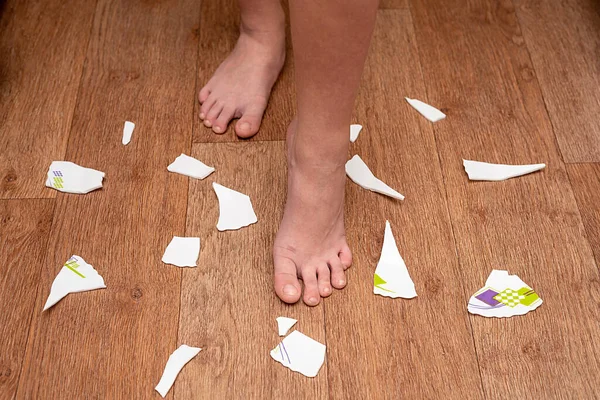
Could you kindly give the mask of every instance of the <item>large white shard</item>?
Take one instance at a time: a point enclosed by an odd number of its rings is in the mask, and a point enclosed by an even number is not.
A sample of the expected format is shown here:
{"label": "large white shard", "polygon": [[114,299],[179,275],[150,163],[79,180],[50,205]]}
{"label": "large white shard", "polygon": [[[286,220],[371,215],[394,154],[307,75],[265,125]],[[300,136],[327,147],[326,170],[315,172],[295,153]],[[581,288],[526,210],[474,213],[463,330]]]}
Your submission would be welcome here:
{"label": "large white shard", "polygon": [[46,186],[62,192],[78,194],[85,194],[97,189],[102,188],[102,183],[105,173],[94,169],[82,167],[74,163],[65,161],[53,161],[50,166],[47,175]]}
{"label": "large white shard", "polygon": [[203,349],[194,347],[183,344],[170,355],[161,378],[155,389],[160,395],[164,398],[174,383],[179,373],[185,365],[199,353]]}
{"label": "large white shard", "polygon": [[196,267],[200,249],[200,237],[180,237],[174,236],[166,249],[162,258],[163,263],[175,265],[179,267]]}
{"label": "large white shard", "polygon": [[544,164],[518,165],[492,164],[483,162],[467,160],[463,160],[463,165],[470,180],[481,181],[502,181],[507,179],[524,175],[543,169],[547,166]]}
{"label": "large white shard", "polygon": [[422,115],[430,121],[434,123],[446,118],[446,115],[439,110],[434,107],[416,99],[412,99],[405,97],[406,101]]}
{"label": "large white shard", "polygon": [[213,187],[219,200],[219,219],[217,225],[218,231],[232,230],[236,230],[257,222],[257,217],[253,209],[250,197],[246,195],[213,182]]}
{"label": "large white shard", "polygon": [[353,144],[355,142],[359,135],[363,127],[361,126],[363,125],[356,124],[352,124],[350,127],[350,140]]}
{"label": "large white shard", "polygon": [[414,284],[408,272],[406,265],[399,252],[389,222],[386,220],[384,239],[381,255],[374,274],[374,293],[384,296],[395,298],[400,297],[408,299],[416,297],[417,295]]}
{"label": "large white shard", "polygon": [[276,319],[278,326],[278,332],[279,336],[285,336],[291,327],[292,327],[296,324],[297,320],[292,318],[284,317],[277,317]]}
{"label": "large white shard", "polygon": [[133,131],[134,131],[135,126],[134,122],[126,121],[124,125],[122,143],[124,145],[126,145],[130,143]]}
{"label": "large white shard", "polygon": [[356,155],[346,163],[345,167],[346,173],[350,179],[360,186],[368,190],[383,194],[399,200],[404,200],[404,196],[396,191],[374,176],[368,167],[358,155]]}
{"label": "large white shard", "polygon": [[270,352],[271,357],[293,371],[298,372],[308,377],[315,377],[318,373],[325,359],[326,346],[303,334],[298,331],[294,331],[280,342],[280,344]]}
{"label": "large white shard", "polygon": [[486,317],[495,317],[500,318],[518,315],[523,315],[539,307],[543,302],[536,292],[516,275],[509,275],[507,270],[492,270],[483,288],[478,291],[469,299],[468,310],[470,313],[480,315]]}
{"label": "large white shard", "polygon": [[50,294],[44,306],[43,311],[47,310],[69,294],[93,290],[97,289],[106,288],[103,279],[94,268],[79,256],[73,255],[64,265],[52,283]]}
{"label": "large white shard", "polygon": [[174,162],[167,167],[168,171],[180,174],[197,179],[203,179],[210,175],[211,173],[215,171],[215,168],[206,165],[200,161],[192,157],[182,154],[176,158]]}

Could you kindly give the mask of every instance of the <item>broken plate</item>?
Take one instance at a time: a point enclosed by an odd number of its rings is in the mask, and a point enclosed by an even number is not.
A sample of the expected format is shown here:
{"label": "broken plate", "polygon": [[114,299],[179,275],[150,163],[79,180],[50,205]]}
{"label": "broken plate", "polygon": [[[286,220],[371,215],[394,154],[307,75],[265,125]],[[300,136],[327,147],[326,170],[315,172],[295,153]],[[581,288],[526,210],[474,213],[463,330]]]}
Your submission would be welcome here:
{"label": "broken plate", "polygon": [[496,318],[510,317],[516,315],[523,315],[535,309],[541,305],[543,301],[533,289],[526,284],[516,275],[509,275],[508,271],[500,270],[492,270],[483,288],[478,291],[469,299],[468,310],[470,313],[480,315],[486,317],[498,317]]}
{"label": "broken plate", "polygon": [[175,265],[179,267],[195,267],[196,265],[200,250],[200,238],[196,237],[180,237],[174,236],[173,238],[167,247],[162,258],[163,263]]}
{"label": "broken plate", "polygon": [[355,142],[363,127],[361,126],[363,125],[356,124],[352,124],[350,127],[350,140],[353,144]]}
{"label": "broken plate", "polygon": [[296,319],[285,317],[277,317],[276,319],[278,326],[278,330],[279,336],[285,336],[291,327],[295,325],[297,321]]}
{"label": "broken plate", "polygon": [[218,231],[232,230],[236,230],[257,222],[257,217],[253,209],[249,196],[233,190],[213,182],[213,187],[219,200],[219,219],[217,225]]}
{"label": "broken plate", "polygon": [[74,163],[65,161],[53,161],[50,166],[47,175],[46,186],[50,187],[62,192],[78,194],[85,194],[97,189],[102,188],[102,183],[105,173],[94,169],[82,167]]}
{"label": "broken plate", "polygon": [[47,310],[69,294],[93,290],[97,289],[106,288],[103,279],[94,268],[79,256],[73,255],[64,265],[52,283],[50,294],[44,306],[43,311]]}
{"label": "broken plate", "polygon": [[400,297],[409,299],[417,296],[414,284],[408,272],[406,265],[399,252],[388,220],[386,221],[384,239],[381,255],[374,274],[374,293],[384,296],[395,298]]}
{"label": "broken plate", "polygon": [[346,163],[345,167],[346,173],[350,179],[363,188],[395,198],[400,200],[404,200],[404,196],[399,193],[374,176],[368,167],[358,155],[356,155]]}
{"label": "broken plate", "polygon": [[544,164],[518,165],[492,164],[483,162],[467,160],[463,160],[463,165],[468,175],[470,180],[483,181],[502,181],[507,179],[524,175],[543,169],[547,166]]}
{"label": "broken plate", "polygon": [[124,126],[123,133],[122,144],[125,145],[129,144],[131,140],[132,134],[134,130],[135,126],[134,122],[126,121]]}
{"label": "broken plate", "polygon": [[168,171],[180,174],[197,179],[203,179],[215,171],[215,168],[206,165],[200,161],[192,157],[182,154],[176,158],[174,162],[167,167]]}
{"label": "broken plate", "polygon": [[155,389],[160,395],[164,398],[174,383],[177,376],[183,367],[203,349],[193,347],[183,344],[170,355],[161,378]]}
{"label": "broken plate", "polygon": [[412,99],[405,97],[406,101],[422,115],[427,119],[432,122],[437,122],[447,117],[446,115],[436,108],[421,101],[416,99]]}
{"label": "broken plate", "polygon": [[278,346],[270,352],[272,358],[293,371],[298,372],[308,377],[315,377],[325,360],[326,346],[303,334],[298,331],[294,331],[282,340]]}

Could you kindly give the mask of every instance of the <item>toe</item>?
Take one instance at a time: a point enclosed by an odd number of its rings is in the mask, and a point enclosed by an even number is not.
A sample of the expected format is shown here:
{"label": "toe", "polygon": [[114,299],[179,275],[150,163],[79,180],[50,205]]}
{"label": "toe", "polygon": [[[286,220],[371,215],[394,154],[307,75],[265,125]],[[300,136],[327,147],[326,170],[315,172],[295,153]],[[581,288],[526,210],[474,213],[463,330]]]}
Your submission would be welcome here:
{"label": "toe", "polygon": [[295,264],[291,260],[283,258],[275,259],[274,287],[277,295],[282,301],[292,304],[295,303],[299,300],[301,292],[300,284],[297,277],[297,272]]}
{"label": "toe", "polygon": [[209,95],[207,99],[202,104],[200,108],[199,117],[200,119],[204,120],[212,107],[216,102],[216,97],[213,95]]}
{"label": "toe", "polygon": [[329,266],[331,271],[331,284],[337,289],[341,289],[345,287],[346,283],[345,269],[343,264],[340,258],[336,257],[329,262]]}
{"label": "toe", "polygon": [[225,132],[229,123],[234,116],[235,110],[233,107],[225,106],[212,126],[214,132],[220,134]]}
{"label": "toe", "polygon": [[216,102],[211,108],[208,112],[205,119],[204,120],[204,125],[209,128],[212,127],[217,118],[223,109],[224,108],[224,104],[220,102]]}
{"label": "toe", "polygon": [[331,280],[329,267],[325,263],[317,269],[318,283],[318,287],[319,293],[321,297],[325,297],[329,296],[332,292],[331,283],[330,285]]}
{"label": "toe", "polygon": [[316,306],[320,301],[321,297],[319,293],[317,278],[317,267],[305,267],[302,271],[302,279],[304,283],[304,293],[303,300],[306,305],[311,306]]}
{"label": "toe", "polygon": [[258,131],[261,124],[262,119],[265,109],[266,104],[258,104],[253,106],[248,107],[241,117],[237,123],[235,127],[235,131],[238,136],[242,138],[247,138],[255,135]]}
{"label": "toe", "polygon": [[352,254],[350,249],[348,245],[344,244],[338,256],[344,268],[344,270],[350,267],[352,263]]}
{"label": "toe", "polygon": [[203,104],[207,99],[210,93],[210,91],[208,88],[208,86],[204,86],[200,91],[198,97],[200,104]]}

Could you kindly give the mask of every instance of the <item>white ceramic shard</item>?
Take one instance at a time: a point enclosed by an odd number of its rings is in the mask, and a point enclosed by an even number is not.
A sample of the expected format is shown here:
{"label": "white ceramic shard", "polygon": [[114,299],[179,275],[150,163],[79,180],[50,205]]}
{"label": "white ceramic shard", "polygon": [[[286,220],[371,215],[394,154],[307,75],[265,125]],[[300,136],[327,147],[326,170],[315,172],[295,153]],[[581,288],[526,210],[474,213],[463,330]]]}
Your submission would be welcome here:
{"label": "white ceramic shard", "polygon": [[399,252],[389,222],[386,220],[384,239],[381,255],[374,274],[374,293],[384,296],[395,298],[400,297],[408,299],[416,297],[417,295],[414,284],[408,272],[406,265]]}
{"label": "white ceramic shard", "polygon": [[524,175],[540,170],[544,169],[546,165],[544,164],[518,165],[492,164],[483,162],[467,160],[463,160],[463,165],[470,180],[481,181],[502,181],[507,179]]}
{"label": "white ceramic shard", "polygon": [[325,360],[326,346],[303,334],[298,331],[294,331],[282,340],[278,346],[270,352],[272,358],[293,371],[298,372],[308,377],[315,377]]}
{"label": "white ceramic shard", "polygon": [[46,186],[62,192],[78,194],[85,194],[97,189],[102,188],[102,183],[105,173],[94,169],[82,167],[74,163],[65,161],[53,161],[50,166],[47,175]]}
{"label": "white ceramic shard", "polygon": [[126,145],[130,143],[133,131],[134,131],[135,126],[134,122],[126,121],[124,125],[122,143],[124,145]]}
{"label": "white ceramic shard", "polygon": [[468,310],[470,313],[480,315],[486,317],[496,317],[500,318],[518,315],[523,315],[539,307],[543,302],[536,292],[516,275],[509,275],[507,271],[501,270],[492,270],[483,288],[478,291],[469,299]]}
{"label": "white ceramic shard", "polygon": [[160,395],[164,398],[176,380],[177,376],[184,366],[202,350],[201,348],[191,347],[187,345],[183,344],[170,355],[161,378],[155,389]]}
{"label": "white ceramic shard", "polygon": [[253,209],[250,197],[246,195],[213,182],[213,187],[219,200],[219,219],[217,225],[218,231],[232,230],[236,230],[257,222],[257,217]]}
{"label": "white ceramic shard", "polygon": [[163,263],[175,265],[179,267],[195,267],[196,265],[200,250],[200,237],[180,237],[174,236],[173,238],[167,247],[162,258]]}
{"label": "white ceramic shard", "polygon": [[416,99],[412,99],[405,97],[406,101],[422,115],[427,119],[432,122],[437,122],[445,118],[447,116],[439,110],[434,107]]}
{"label": "white ceramic shard", "polygon": [[174,162],[167,167],[168,171],[180,174],[197,179],[203,179],[215,171],[215,168],[206,165],[200,161],[192,157],[182,154],[176,158]]}
{"label": "white ceramic shard", "polygon": [[94,268],[79,256],[73,255],[64,265],[52,283],[50,294],[44,306],[43,311],[47,310],[69,294],[70,293],[76,293],[98,289],[106,288],[103,278],[98,273]]}
{"label": "white ceramic shard", "polygon": [[352,124],[350,127],[350,140],[353,144],[355,142],[363,127],[361,126],[363,125],[356,124]]}
{"label": "white ceramic shard", "polygon": [[296,319],[285,317],[277,317],[276,319],[278,326],[278,330],[279,336],[285,336],[291,327],[295,325],[297,321]]}
{"label": "white ceramic shard", "polygon": [[350,179],[360,186],[368,190],[383,194],[399,200],[404,200],[404,196],[396,191],[374,176],[368,167],[358,155],[356,155],[346,163],[345,167],[346,173]]}

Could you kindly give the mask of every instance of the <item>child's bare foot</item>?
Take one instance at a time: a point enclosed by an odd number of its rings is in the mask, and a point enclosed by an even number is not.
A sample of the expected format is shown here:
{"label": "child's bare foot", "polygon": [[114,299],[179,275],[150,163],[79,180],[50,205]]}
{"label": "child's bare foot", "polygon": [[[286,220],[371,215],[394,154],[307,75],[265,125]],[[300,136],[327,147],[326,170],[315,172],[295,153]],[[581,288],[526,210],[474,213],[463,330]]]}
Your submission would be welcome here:
{"label": "child's bare foot", "polygon": [[240,36],[234,49],[218,68],[210,80],[199,92],[199,100],[201,105],[199,116],[204,121],[204,125],[212,128],[215,133],[224,133],[230,121],[234,118],[240,118],[235,127],[235,131],[238,136],[246,138],[252,136],[257,133],[273,86],[282,68],[285,58],[285,24],[283,11],[275,18],[269,17],[260,23],[260,28],[254,29],[243,24],[240,28]]}
{"label": "child's bare foot", "polygon": [[351,265],[352,259],[351,253],[346,241],[344,225],[344,197],[345,173],[343,161],[315,157],[313,152],[303,152],[295,142],[296,121],[293,121],[288,129],[288,191],[284,215],[274,245],[274,284],[277,295],[286,303],[294,303],[299,300],[301,292],[298,276],[304,283],[304,301],[307,305],[314,306],[320,302],[321,297],[329,296],[332,292],[332,286],[338,289],[343,288],[346,284],[345,270]]}

